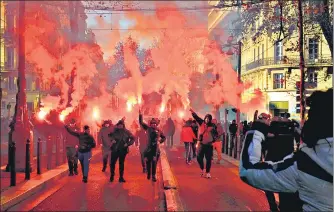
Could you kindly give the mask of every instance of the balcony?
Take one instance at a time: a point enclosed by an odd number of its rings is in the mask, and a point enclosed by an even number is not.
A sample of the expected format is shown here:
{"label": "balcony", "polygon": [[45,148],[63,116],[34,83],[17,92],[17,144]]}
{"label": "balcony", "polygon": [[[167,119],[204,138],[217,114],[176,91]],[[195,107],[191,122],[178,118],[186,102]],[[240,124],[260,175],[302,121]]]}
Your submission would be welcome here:
{"label": "balcony", "polygon": [[[274,68],[277,67],[299,67],[300,58],[297,56],[289,57],[285,56],[282,58],[278,59],[273,57],[271,58],[266,58],[257,60],[247,64],[241,68],[243,72],[251,70],[262,67]],[[327,64],[328,65],[333,65],[332,59],[330,55],[323,55],[316,59],[310,59],[307,57],[305,57],[305,66],[319,66]]]}

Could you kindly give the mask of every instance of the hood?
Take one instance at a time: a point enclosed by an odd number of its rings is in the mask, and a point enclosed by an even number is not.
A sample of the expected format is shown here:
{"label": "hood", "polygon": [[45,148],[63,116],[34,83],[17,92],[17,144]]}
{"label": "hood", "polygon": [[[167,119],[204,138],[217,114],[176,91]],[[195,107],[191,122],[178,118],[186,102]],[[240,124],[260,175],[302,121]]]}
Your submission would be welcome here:
{"label": "hood", "polygon": [[330,174],[333,175],[333,137],[329,138],[323,139],[321,139],[318,141],[315,147],[315,151],[313,148],[309,148],[304,144],[300,147],[301,151],[305,152],[309,157]]}
{"label": "hood", "polygon": [[205,114],[204,121],[207,117],[209,119],[209,123],[213,122],[212,121],[212,119],[213,119],[211,114],[207,114],[206,116]]}

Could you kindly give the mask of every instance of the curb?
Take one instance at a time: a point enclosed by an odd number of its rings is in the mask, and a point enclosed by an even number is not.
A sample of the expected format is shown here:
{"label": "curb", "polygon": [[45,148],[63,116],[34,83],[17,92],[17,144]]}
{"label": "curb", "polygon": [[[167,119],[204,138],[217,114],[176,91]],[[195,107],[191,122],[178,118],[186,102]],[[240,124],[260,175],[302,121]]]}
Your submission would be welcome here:
{"label": "curb", "polygon": [[[23,201],[32,195],[44,189],[45,187],[54,183],[61,178],[67,175],[68,169],[68,164],[64,164],[54,169],[50,170],[27,181],[22,184],[8,189],[1,193],[1,211],[4,211]],[[101,152],[101,150],[97,150],[92,153],[92,157],[95,156]]]}
{"label": "curb", "polygon": [[184,211],[184,210],[177,188],[177,182],[171,170],[171,168],[168,161],[167,155],[165,151],[165,147],[160,149],[161,153],[161,160],[160,160],[162,171],[163,182],[165,198],[167,211]]}

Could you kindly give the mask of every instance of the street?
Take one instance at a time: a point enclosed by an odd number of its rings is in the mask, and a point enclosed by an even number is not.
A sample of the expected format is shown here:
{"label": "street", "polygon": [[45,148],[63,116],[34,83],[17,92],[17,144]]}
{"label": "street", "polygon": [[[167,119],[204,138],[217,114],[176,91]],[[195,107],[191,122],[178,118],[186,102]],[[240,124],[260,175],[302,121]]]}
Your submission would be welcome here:
{"label": "street", "polygon": [[[122,184],[118,182],[118,164],[116,168],[115,182],[111,183],[109,181],[110,173],[109,168],[105,173],[101,172],[102,163],[100,154],[93,158],[91,162],[88,180],[87,184],[82,183],[82,178],[80,170],[78,176],[68,177],[64,179],[60,180],[61,188],[46,198],[38,196],[29,199],[11,209],[12,211],[32,209],[34,211],[96,211],[159,211],[163,206],[163,199],[160,166],[158,172],[158,181],[155,183],[146,179],[146,175],[142,173],[142,169],[140,163],[140,158],[134,148],[127,156],[125,164],[125,176],[126,183]],[[45,199],[38,203],[39,198]],[[50,187],[49,190],[56,189]],[[38,204],[32,208],[33,204]]]}
{"label": "street", "polygon": [[243,183],[239,178],[238,173],[238,167],[226,161],[221,162],[221,165],[213,164],[211,171],[212,179],[200,178],[200,170],[197,162],[193,161],[192,165],[186,165],[184,157],[184,146],[179,146],[176,151],[166,150],[170,165],[178,183],[179,187],[179,192],[181,200],[186,211],[268,211],[269,207],[264,193]]}

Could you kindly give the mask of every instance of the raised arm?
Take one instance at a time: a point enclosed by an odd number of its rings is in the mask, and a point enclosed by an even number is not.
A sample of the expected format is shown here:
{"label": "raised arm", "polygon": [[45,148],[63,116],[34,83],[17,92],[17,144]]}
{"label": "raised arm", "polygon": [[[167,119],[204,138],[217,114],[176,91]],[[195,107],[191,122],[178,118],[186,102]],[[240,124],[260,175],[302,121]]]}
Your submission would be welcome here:
{"label": "raised arm", "polygon": [[67,132],[74,136],[78,137],[81,135],[77,132],[73,131],[66,125],[65,126],[65,130],[66,128]]}
{"label": "raised arm", "polygon": [[262,142],[264,139],[264,135],[260,132],[256,130],[252,130],[247,132],[242,151],[242,154],[239,166],[239,174],[241,179],[246,183],[256,188],[263,190],[275,192],[280,192],[295,193],[297,190],[297,182],[298,170],[296,162],[296,157],[287,157],[282,161],[275,163],[267,161],[265,162],[261,162],[261,156]]}
{"label": "raised arm", "polygon": [[149,128],[147,124],[143,122],[143,114],[142,116],[141,111],[139,111],[139,122],[141,126],[142,126],[144,130],[147,130]]}
{"label": "raised arm", "polygon": [[205,121],[197,115],[191,108],[190,110],[191,112],[193,117],[199,125],[203,125],[201,124]]}

